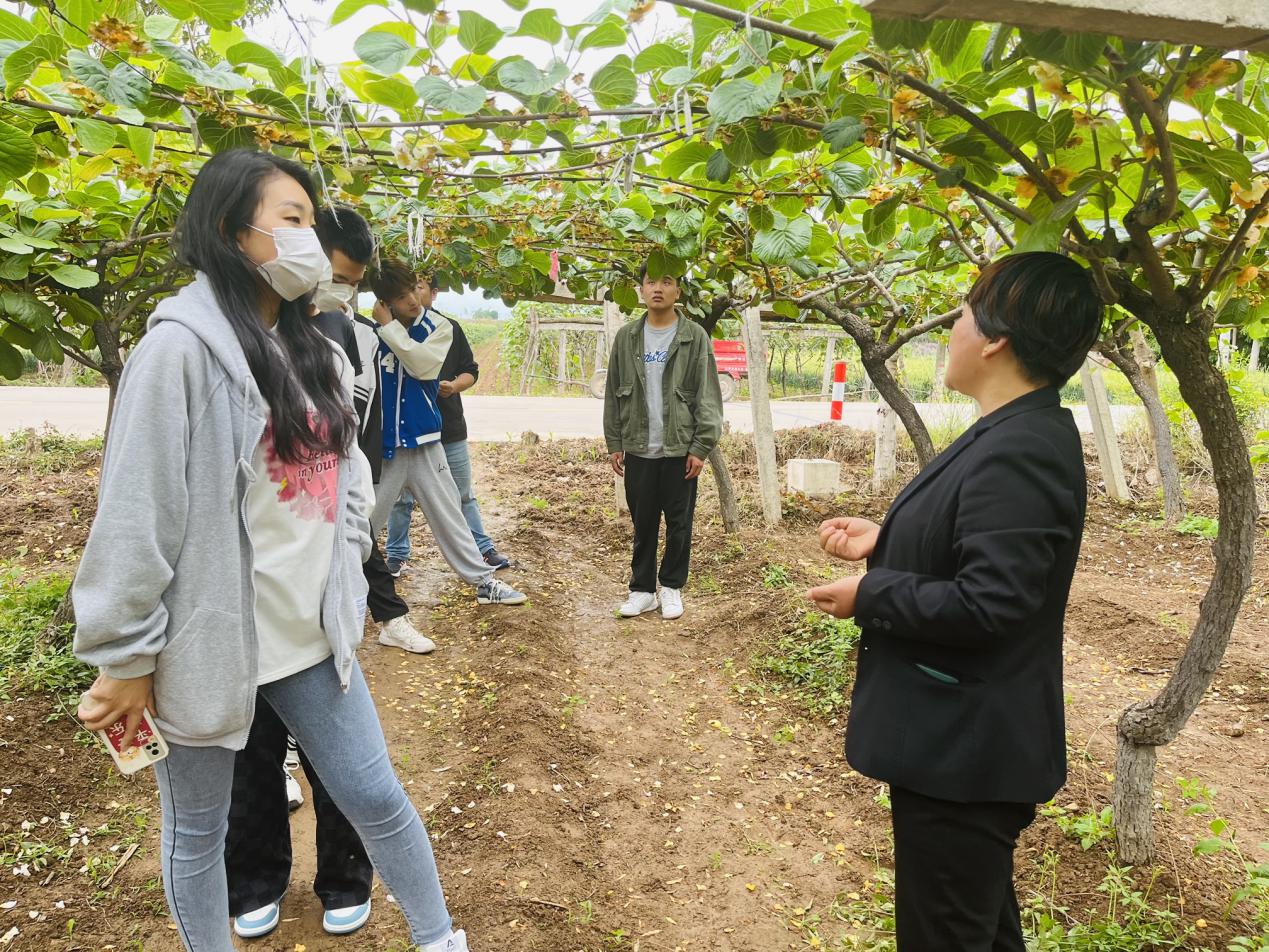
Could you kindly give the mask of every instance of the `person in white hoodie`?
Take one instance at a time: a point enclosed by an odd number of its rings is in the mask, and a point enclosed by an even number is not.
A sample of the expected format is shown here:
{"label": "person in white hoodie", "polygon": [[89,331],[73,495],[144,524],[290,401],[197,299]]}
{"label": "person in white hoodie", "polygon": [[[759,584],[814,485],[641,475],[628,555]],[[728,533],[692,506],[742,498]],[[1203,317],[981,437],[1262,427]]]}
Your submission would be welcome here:
{"label": "person in white hoodie", "polygon": [[244,747],[258,696],[265,699],[304,749],[334,801],[352,824],[407,920],[411,939],[426,952],[466,952],[466,936],[451,925],[426,829],[393,770],[374,705],[355,657],[365,614],[366,584],[360,565],[370,550],[366,462],[357,444],[349,361],[310,322],[311,295],[328,264],[313,230],[317,194],[303,165],[265,153],[234,149],[213,156],[197,175],[177,230],[181,259],[197,272],[194,282],[159,305],[122,375],[103,467],[97,512],[74,583],[75,655],[101,672],[80,703],[79,717],[93,731],[124,721],[123,744],[129,747],[147,707],[171,750],[155,767],[162,810],[161,869],[173,924],[188,952],[233,952],[223,856],[236,750]]}

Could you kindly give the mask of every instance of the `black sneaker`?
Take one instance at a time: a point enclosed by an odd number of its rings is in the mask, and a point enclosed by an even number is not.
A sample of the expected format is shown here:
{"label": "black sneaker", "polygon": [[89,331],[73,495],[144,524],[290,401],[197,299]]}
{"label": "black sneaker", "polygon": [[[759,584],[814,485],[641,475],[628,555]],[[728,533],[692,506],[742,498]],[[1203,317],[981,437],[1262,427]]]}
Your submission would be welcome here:
{"label": "black sneaker", "polygon": [[496,549],[492,549],[482,554],[486,564],[496,571],[508,568],[512,563],[510,559],[504,555],[498,553]]}
{"label": "black sneaker", "polygon": [[390,558],[386,560],[387,570],[392,577],[396,578],[400,576],[404,566],[404,560]]}

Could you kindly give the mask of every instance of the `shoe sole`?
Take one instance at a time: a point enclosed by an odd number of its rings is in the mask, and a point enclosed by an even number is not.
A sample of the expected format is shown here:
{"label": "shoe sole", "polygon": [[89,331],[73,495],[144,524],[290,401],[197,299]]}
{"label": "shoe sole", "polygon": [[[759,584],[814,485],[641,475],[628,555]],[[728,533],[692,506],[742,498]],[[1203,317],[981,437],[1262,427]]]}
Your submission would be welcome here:
{"label": "shoe sole", "polygon": [[234,928],[234,932],[239,938],[249,939],[260,938],[265,936],[276,930],[280,922],[280,913],[275,920],[267,926],[263,926],[246,929],[240,929],[235,922]]}
{"label": "shoe sole", "polygon": [[380,646],[399,649],[414,654],[431,654],[436,648],[434,643],[432,647],[425,650],[418,650],[412,649],[402,644],[397,643],[393,641],[386,641],[381,637],[377,640]]}
{"label": "shoe sole", "polygon": [[655,611],[660,607],[659,604],[653,604],[652,606],[639,612],[631,614],[620,611],[618,613],[620,617],[629,618],[639,617],[643,614]]}
{"label": "shoe sole", "polygon": [[367,923],[371,912],[371,908],[367,907],[365,914],[353,923],[332,927],[328,925],[323,916],[323,928],[326,933],[333,935],[347,935],[355,932],[362,928]]}
{"label": "shoe sole", "polygon": [[667,614],[662,612],[663,619],[668,620],[674,620],[680,618],[684,613],[681,611],[676,614]]}
{"label": "shoe sole", "polygon": [[516,606],[525,604],[528,600],[527,595],[517,599],[495,600],[485,597],[478,596],[477,601],[479,605],[497,605]]}

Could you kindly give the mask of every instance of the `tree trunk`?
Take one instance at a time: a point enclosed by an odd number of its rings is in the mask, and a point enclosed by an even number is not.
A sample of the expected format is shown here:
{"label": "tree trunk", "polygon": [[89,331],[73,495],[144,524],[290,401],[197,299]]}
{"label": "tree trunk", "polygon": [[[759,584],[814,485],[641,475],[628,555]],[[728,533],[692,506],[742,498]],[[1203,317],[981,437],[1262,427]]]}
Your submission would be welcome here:
{"label": "tree trunk", "polygon": [[123,370],[124,358],[120,346],[120,337],[118,329],[108,320],[101,320],[94,323],[93,327],[94,335],[100,355],[100,371],[107,383],[109,389],[107,415],[104,429],[103,444],[109,439],[109,431],[120,378]]}
{"label": "tree trunk", "polygon": [[73,633],[76,617],[70,589],[68,589],[58,604],[49,623],[40,635],[40,640],[44,646],[55,649],[69,646]]}
{"label": "tree trunk", "polygon": [[874,385],[884,401],[895,411],[912,441],[921,467],[926,466],[936,455],[928,430],[915,405],[889,368],[885,359],[874,352],[873,341],[867,347],[861,344],[862,362],[868,377]]}
{"label": "tree trunk", "polygon": [[[1172,526],[1184,516],[1184,502],[1181,478],[1175,454],[1170,424],[1159,394],[1152,361],[1147,372],[1142,360],[1140,348],[1135,348],[1137,356],[1131,356],[1112,341],[1101,352],[1124,374],[1144,406],[1155,456],[1155,465],[1163,488],[1165,522]],[[1141,344],[1149,351],[1143,337]]]}
{"label": "tree trunk", "polygon": [[1176,376],[1184,399],[1195,414],[1211,460],[1219,501],[1219,531],[1214,546],[1215,567],[1208,589],[1201,602],[1198,620],[1183,654],[1166,685],[1155,698],[1132,705],[1120,715],[1113,801],[1120,861],[1133,866],[1152,861],[1154,853],[1152,818],[1154,749],[1175,739],[1207,691],[1226,649],[1240,607],[1251,582],[1254,547],[1257,537],[1257,499],[1248,450],[1225,379],[1211,361],[1208,324],[1200,315],[1192,322],[1157,313],[1144,316],[1159,342],[1163,357]]}
{"label": "tree trunk", "polygon": [[736,534],[740,529],[740,511],[729,469],[720,446],[716,446],[708,458],[717,488],[724,529],[727,534]]}

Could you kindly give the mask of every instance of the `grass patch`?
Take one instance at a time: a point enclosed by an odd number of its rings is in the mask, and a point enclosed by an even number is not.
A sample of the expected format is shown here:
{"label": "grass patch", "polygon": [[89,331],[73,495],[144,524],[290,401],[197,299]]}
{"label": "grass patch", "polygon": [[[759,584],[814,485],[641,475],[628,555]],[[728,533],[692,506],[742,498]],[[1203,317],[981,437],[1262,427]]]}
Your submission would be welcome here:
{"label": "grass patch", "polygon": [[0,565],[0,673],[0,694],[7,698],[16,692],[47,692],[60,695],[76,694],[92,681],[93,671],[72,656],[69,628],[59,632],[47,632],[54,613],[70,585],[70,577],[54,573],[25,579],[20,567]]}
{"label": "grass patch", "polygon": [[1198,515],[1188,515],[1175,525],[1175,531],[1179,534],[1200,537],[1210,539],[1214,539],[1218,536],[1219,526],[1218,520],[1209,517]]}
{"label": "grass patch", "polygon": [[38,474],[46,475],[75,469],[82,463],[86,455],[100,455],[104,446],[100,436],[83,439],[50,430],[38,431],[29,429],[24,431],[16,431],[6,436],[0,436],[0,462]]}
{"label": "grass patch", "polygon": [[788,632],[754,658],[753,670],[761,676],[776,682],[812,714],[826,718],[836,715],[847,702],[854,671],[852,655],[861,634],[853,621],[836,619],[817,611],[807,611],[800,614]]}

